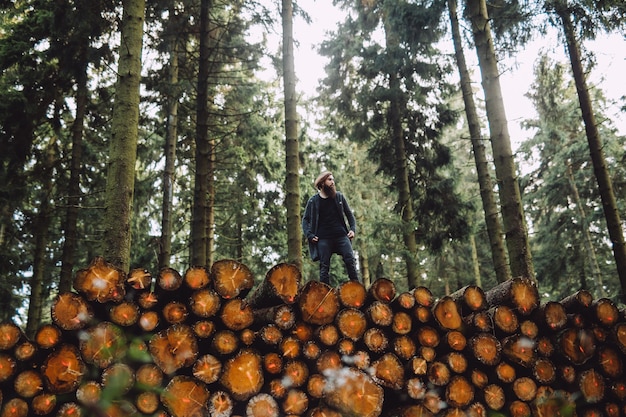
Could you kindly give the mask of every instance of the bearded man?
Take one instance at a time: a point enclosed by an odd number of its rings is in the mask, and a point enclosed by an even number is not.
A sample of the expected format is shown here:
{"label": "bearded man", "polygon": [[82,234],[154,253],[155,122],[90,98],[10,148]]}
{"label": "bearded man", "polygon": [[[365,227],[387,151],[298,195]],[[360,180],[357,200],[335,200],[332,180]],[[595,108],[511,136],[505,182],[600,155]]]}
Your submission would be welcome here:
{"label": "bearded man", "polygon": [[336,253],[342,257],[350,280],[359,280],[356,265],[356,260],[351,243],[356,231],[356,221],[346,199],[342,193],[337,191],[333,174],[326,170],[318,176],[314,183],[318,193],[308,200],[302,220],[302,228],[309,245],[309,253],[313,261],[320,261],[320,281],[330,285],[330,263],[332,254]]}

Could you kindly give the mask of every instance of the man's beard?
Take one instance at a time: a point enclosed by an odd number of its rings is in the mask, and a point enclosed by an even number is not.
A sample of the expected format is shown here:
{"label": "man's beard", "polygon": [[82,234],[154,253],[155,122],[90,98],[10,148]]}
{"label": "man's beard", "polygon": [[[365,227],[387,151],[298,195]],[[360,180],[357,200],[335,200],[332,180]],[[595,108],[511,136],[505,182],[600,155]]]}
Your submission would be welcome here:
{"label": "man's beard", "polygon": [[329,186],[325,184],[323,186],[323,190],[326,195],[331,198],[335,198],[336,194],[336,190],[334,186]]}

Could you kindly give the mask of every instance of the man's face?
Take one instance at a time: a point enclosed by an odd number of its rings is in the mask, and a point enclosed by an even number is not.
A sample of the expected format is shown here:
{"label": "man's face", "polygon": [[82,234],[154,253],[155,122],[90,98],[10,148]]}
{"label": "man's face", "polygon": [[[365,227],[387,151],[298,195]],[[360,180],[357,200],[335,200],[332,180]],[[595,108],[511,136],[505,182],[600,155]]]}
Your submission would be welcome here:
{"label": "man's face", "polygon": [[331,174],[324,182],[323,185],[323,190],[325,193],[327,195],[334,198],[336,194],[334,178]]}

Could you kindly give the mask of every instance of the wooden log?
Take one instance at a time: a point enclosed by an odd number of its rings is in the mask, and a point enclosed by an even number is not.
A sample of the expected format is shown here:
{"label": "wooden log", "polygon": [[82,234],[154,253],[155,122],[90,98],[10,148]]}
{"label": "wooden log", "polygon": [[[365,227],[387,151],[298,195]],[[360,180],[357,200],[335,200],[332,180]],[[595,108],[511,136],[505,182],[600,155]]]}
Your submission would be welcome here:
{"label": "wooden log", "polygon": [[517,316],[512,308],[506,305],[500,305],[493,308],[489,310],[489,314],[491,315],[496,331],[498,331],[502,334],[507,335],[512,334],[519,329],[519,321]]}
{"label": "wooden log", "polygon": [[445,330],[457,330],[462,327],[463,321],[457,302],[448,296],[444,296],[436,302],[433,308],[433,316],[440,327]]}
{"label": "wooden log", "polygon": [[454,375],[446,387],[445,398],[448,404],[453,407],[466,407],[474,400],[474,389],[470,382],[463,376],[459,375]]}
{"label": "wooden log", "polygon": [[427,374],[428,381],[435,386],[441,387],[446,385],[450,382],[451,374],[449,367],[445,363],[441,361],[435,361],[429,364]]}
{"label": "wooden log", "polygon": [[153,279],[152,275],[147,269],[141,268],[135,268],[131,269],[126,278],[126,282],[127,286],[135,290],[148,290],[151,288]]}
{"label": "wooden log", "polygon": [[376,327],[371,327],[364,333],[363,340],[367,348],[370,352],[377,353],[383,352],[387,347],[389,343],[389,339],[381,329]]}
{"label": "wooden log", "polygon": [[159,302],[159,296],[154,292],[148,291],[144,291],[139,293],[136,297],[137,304],[143,309],[151,309],[157,306]]}
{"label": "wooden log", "polygon": [[601,374],[592,368],[580,373],[578,380],[578,385],[583,397],[587,403],[594,404],[605,400],[605,381]]}
{"label": "wooden log", "polygon": [[494,384],[489,384],[484,388],[482,392],[485,404],[488,408],[492,410],[497,411],[501,410],[504,406],[506,402],[506,398],[504,390],[500,385]]}
{"label": "wooden log", "polygon": [[44,387],[43,377],[41,375],[38,371],[29,369],[21,372],[16,376],[13,385],[15,391],[21,398],[31,398],[43,391]]}
{"label": "wooden log", "polygon": [[495,370],[496,375],[499,381],[506,384],[509,384],[515,381],[517,374],[516,369],[512,365],[504,361],[502,361],[496,365]]}
{"label": "wooden log", "polygon": [[531,409],[528,403],[518,400],[513,400],[509,405],[509,413],[511,417],[531,417]]}
{"label": "wooden log", "polygon": [[178,301],[170,301],[163,306],[162,312],[162,316],[167,323],[172,325],[184,323],[189,315],[189,312],[186,304]]}
{"label": "wooden log", "polygon": [[460,305],[463,315],[469,314],[472,312],[483,310],[487,308],[486,298],[483,289],[475,285],[467,285],[450,294],[451,298]]}
{"label": "wooden log", "polygon": [[405,335],[400,336],[396,337],[392,340],[393,351],[397,356],[403,360],[407,361],[415,355],[417,351],[417,347],[412,337]]}
{"label": "wooden log", "polygon": [[417,405],[412,405],[401,408],[398,412],[394,412],[393,415],[397,415],[400,417],[433,417],[433,413],[429,410],[425,406],[420,404],[415,404]]}
{"label": "wooden log", "polygon": [[163,372],[161,370],[158,366],[152,363],[147,363],[140,366],[137,370],[135,375],[136,379],[137,387],[142,390],[156,390],[160,388],[164,378]]}
{"label": "wooden log", "polygon": [[276,352],[269,352],[263,356],[262,364],[263,362],[263,368],[268,374],[272,375],[276,375],[282,372],[283,368],[283,361],[281,356]]}
{"label": "wooden log", "polygon": [[535,349],[535,342],[531,339],[525,337],[519,334],[514,334],[516,335],[509,336],[503,339],[501,343],[503,348],[502,350],[505,356],[512,362],[527,368],[531,367],[536,358]]}
{"label": "wooden log", "polygon": [[367,328],[367,321],[364,313],[360,310],[353,308],[344,308],[337,314],[336,321],[337,328],[342,336],[354,341],[361,339]]}
{"label": "wooden log", "polygon": [[417,329],[416,337],[418,342],[423,346],[430,347],[435,347],[439,345],[440,341],[440,336],[437,330],[430,326],[424,326]]}
{"label": "wooden log", "polygon": [[[384,393],[382,388],[372,380],[372,378],[365,373],[354,368],[341,368],[334,374],[330,374],[327,378],[324,399],[324,401],[344,415],[357,415],[363,417],[378,417],[382,412]],[[357,397],[360,401],[354,401]]]}
{"label": "wooden log", "polygon": [[537,354],[541,356],[548,357],[552,356],[555,350],[555,346],[552,338],[545,336],[541,336],[536,341],[536,348]]}
{"label": "wooden log", "polygon": [[135,382],[135,372],[130,366],[124,363],[119,362],[113,364],[102,371],[101,380],[102,380],[103,392],[116,392],[116,394],[123,398],[131,389]]}
{"label": "wooden log", "polygon": [[28,340],[24,340],[24,341],[17,344],[14,349],[14,356],[18,361],[23,362],[32,360],[37,352],[37,348],[34,343],[33,343]]}
{"label": "wooden log", "polygon": [[612,336],[615,342],[619,348],[622,352],[622,353],[626,354],[626,322],[620,322],[613,326],[612,332]]}
{"label": "wooden log", "polygon": [[245,401],[259,393],[264,381],[261,356],[257,353],[248,349],[243,349],[235,357],[228,359],[224,366],[224,370],[220,378],[220,382],[229,392],[234,399],[240,401]]}
{"label": "wooden log", "polygon": [[582,289],[570,295],[561,300],[560,302],[565,308],[568,313],[579,313],[587,310],[592,305],[593,299],[593,295],[588,290]]}
{"label": "wooden log", "polygon": [[29,409],[28,404],[24,399],[18,397],[16,398],[12,398],[5,403],[2,409],[2,417],[27,417]]}
{"label": "wooden log", "polygon": [[254,314],[252,308],[243,300],[239,298],[233,298],[226,301],[222,306],[220,314],[221,323],[228,329],[235,331],[239,331],[249,327],[254,323]]}
{"label": "wooden log", "polygon": [[220,311],[221,305],[221,298],[217,292],[210,288],[203,288],[195,291],[191,294],[189,301],[189,307],[191,312],[196,316],[202,318],[212,318]]}
{"label": "wooden log", "polygon": [[86,366],[81,355],[76,347],[68,344],[63,344],[51,353],[50,353],[41,366],[41,372],[44,379],[46,390],[54,394],[65,394],[75,391],[78,387],[87,370]]}
{"label": "wooden log", "polygon": [[596,348],[596,342],[592,331],[586,329],[568,328],[559,335],[558,340],[558,345],[562,354],[573,363],[576,365],[580,365],[586,362],[594,355]]}
{"label": "wooden log", "polygon": [[418,376],[423,376],[427,374],[428,368],[428,362],[425,358],[418,356],[413,356],[408,362],[407,368],[411,374]]}
{"label": "wooden log", "polygon": [[155,364],[166,374],[172,374],[181,368],[191,366],[197,358],[199,353],[198,342],[190,326],[180,324],[176,324],[152,336],[149,342],[149,350]]}
{"label": "wooden log", "polygon": [[194,363],[192,368],[193,376],[199,380],[207,384],[211,384],[218,381],[220,375],[222,370],[222,364],[220,360],[216,357],[210,354],[206,354],[197,359]]}
{"label": "wooden log", "polygon": [[302,321],[296,321],[296,322],[292,330],[292,334],[302,342],[306,342],[312,339],[314,333],[312,328],[309,324]]}
{"label": "wooden log", "polygon": [[459,374],[465,373],[468,367],[468,362],[464,354],[460,352],[451,352],[445,356],[444,361],[452,372]]}
{"label": "wooden log", "polygon": [[[58,345],[61,341],[62,336],[62,332],[60,328],[53,324],[49,323],[40,326],[35,334],[34,341],[40,349],[50,349]],[[0,334],[2,334],[2,330],[0,328]]]}
{"label": "wooden log", "polygon": [[102,396],[102,385],[95,381],[86,381],[80,385],[77,389],[75,394],[77,399],[80,404],[89,407],[93,407],[97,405],[101,400]]}
{"label": "wooden log", "polygon": [[309,399],[306,393],[299,389],[290,389],[285,397],[281,403],[281,408],[284,413],[288,415],[303,415],[308,408],[309,404]]}
{"label": "wooden log", "polygon": [[617,307],[613,301],[607,298],[602,298],[597,300],[592,303],[592,307],[595,315],[596,322],[603,326],[607,327],[611,327],[618,321],[619,317],[619,311]]}
{"label": "wooden log", "polygon": [[145,414],[151,414],[156,412],[160,405],[160,400],[159,396],[156,392],[152,391],[146,391],[138,394],[135,400],[135,405],[140,413]]}
{"label": "wooden log", "polygon": [[114,323],[118,325],[123,327],[127,327],[135,324],[138,320],[140,316],[140,310],[138,305],[135,302],[125,301],[120,303],[113,306],[109,311],[109,319]]}
{"label": "wooden log", "polygon": [[291,360],[284,366],[283,373],[283,379],[288,382],[286,383],[288,386],[297,388],[302,386],[306,384],[306,381],[309,375],[309,370],[305,362],[298,360]]}
{"label": "wooden log", "polygon": [[307,381],[306,391],[311,398],[318,399],[322,398],[326,389],[326,378],[322,375],[318,373],[310,375]]}
{"label": "wooden log", "polygon": [[491,317],[488,311],[479,311],[464,317],[463,320],[467,327],[471,328],[474,332],[491,332],[493,329],[493,325]]}
{"label": "wooden log", "polygon": [[304,343],[302,351],[304,357],[309,360],[315,360],[319,357],[321,353],[321,349],[317,342],[310,340]]}
{"label": "wooden log", "polygon": [[391,327],[392,332],[398,335],[405,335],[411,332],[412,328],[412,320],[411,316],[407,313],[403,311],[397,311],[393,316],[392,320]]}
{"label": "wooden log", "polygon": [[314,325],[322,325],[332,323],[339,309],[339,302],[336,290],[327,284],[317,281],[309,281],[304,286],[301,292],[298,302],[302,318],[305,322]]}
{"label": "wooden log", "polygon": [[374,380],[384,387],[396,390],[401,389],[404,385],[404,368],[402,363],[398,357],[395,354],[388,352],[372,363],[373,373]]}
{"label": "wooden log", "polygon": [[[78,294],[70,292],[66,292],[58,295],[53,299],[51,310],[51,316],[54,324],[64,330],[75,330],[84,328],[92,320],[94,316],[93,308],[90,306],[85,298]],[[4,329],[0,329],[4,336]]]}
{"label": "wooden log", "polygon": [[489,381],[489,377],[488,377],[487,373],[480,369],[476,368],[473,368],[470,374],[470,379],[473,385],[479,389],[483,389],[484,388],[488,385]]}
{"label": "wooden log", "polygon": [[220,356],[227,356],[233,354],[238,350],[239,346],[239,339],[235,333],[231,330],[225,329],[227,330],[220,330],[216,332],[211,343],[211,347],[216,354]]}
{"label": "wooden log", "polygon": [[325,324],[318,327],[316,331],[316,335],[319,342],[326,346],[334,346],[339,340],[340,336],[338,328],[334,324],[330,323],[329,324]]}
{"label": "wooden log", "polygon": [[195,265],[189,267],[185,272],[183,276],[183,281],[185,285],[189,288],[193,290],[199,290],[207,287],[211,283],[211,279],[209,270],[204,266],[199,266]]}
{"label": "wooden log", "polygon": [[254,277],[251,270],[247,266],[240,262],[232,259],[224,259],[214,262],[211,267],[210,274],[214,289],[223,299],[230,299],[236,297],[245,298],[254,285]]}
{"label": "wooden log", "polygon": [[280,263],[275,265],[267,271],[264,279],[246,299],[250,306],[255,309],[283,304],[289,305],[295,303],[300,290],[302,277],[300,271],[296,265],[287,263]]}
{"label": "wooden log", "polygon": [[291,305],[283,304],[276,306],[268,307],[261,309],[254,309],[253,311],[255,323],[263,325],[272,323],[282,330],[290,330],[296,323],[296,314]]}
{"label": "wooden log", "polygon": [[35,396],[31,402],[31,408],[35,415],[41,416],[50,414],[56,408],[57,404],[57,397],[56,395],[44,392]]}
{"label": "wooden log", "polygon": [[602,345],[597,351],[597,358],[598,366],[602,373],[609,378],[616,379],[623,375],[623,363],[622,359],[623,355],[609,345]]}
{"label": "wooden log", "polygon": [[367,307],[366,312],[367,317],[373,325],[381,327],[386,327],[392,324],[394,315],[393,311],[388,303],[386,303],[376,300]]}
{"label": "wooden log", "polygon": [[216,329],[215,322],[207,320],[197,320],[193,325],[193,331],[195,335],[199,338],[204,339],[209,337],[214,334]]}
{"label": "wooden log", "polygon": [[536,315],[536,322],[542,325],[548,330],[552,332],[557,332],[563,329],[567,324],[567,312],[565,308],[560,302],[549,301],[537,308]]}
{"label": "wooden log", "polygon": [[316,362],[315,368],[317,372],[326,376],[326,372],[332,372],[341,368],[342,366],[341,356],[336,351],[332,350],[325,350],[319,357]]}
{"label": "wooden log", "polygon": [[248,402],[246,408],[246,417],[279,417],[280,409],[275,399],[270,395],[266,393],[259,393],[252,397]]}
{"label": "wooden log", "polygon": [[397,295],[397,297],[392,301],[393,309],[397,311],[410,311],[415,308],[416,302],[414,295],[410,291],[406,291]]}
{"label": "wooden log", "polygon": [[356,346],[354,341],[348,338],[343,337],[338,341],[337,345],[337,349],[339,353],[343,356],[347,355],[351,355],[355,352]]}
{"label": "wooden log", "polygon": [[231,397],[227,392],[222,390],[218,390],[210,395],[208,402],[208,409],[210,417],[230,417],[234,408],[234,403]]}
{"label": "wooden log", "polygon": [[300,357],[302,352],[302,344],[298,339],[293,336],[287,336],[282,339],[279,345],[279,353],[283,357],[287,359],[294,359]]}
{"label": "wooden log", "polygon": [[520,330],[519,330],[522,335],[534,340],[538,337],[539,333],[539,328],[538,326],[534,321],[530,320],[523,320],[520,324]]}
{"label": "wooden log", "polygon": [[532,378],[528,377],[518,377],[513,383],[513,391],[518,399],[527,402],[534,401],[537,391],[537,387],[536,383]]}
{"label": "wooden log", "polygon": [[243,345],[248,347],[253,345],[256,340],[256,332],[253,330],[249,328],[244,328],[246,329],[242,329],[239,333],[239,339]]}
{"label": "wooden log", "polygon": [[259,332],[260,340],[264,343],[269,346],[278,345],[283,337],[283,333],[278,326],[273,324],[269,324],[261,328]]}
{"label": "wooden log", "polygon": [[125,282],[126,276],[122,271],[106,261],[101,257],[95,257],[87,268],[78,270],[73,281],[73,286],[76,291],[84,296],[87,300],[92,301],[94,300],[100,303],[104,303],[109,301],[118,302],[122,300],[125,295]]}
{"label": "wooden log", "polygon": [[422,286],[418,286],[410,291],[413,295],[417,304],[417,305],[425,307],[430,309],[434,304],[435,298],[431,291],[426,287]]}
{"label": "wooden log", "polygon": [[370,299],[384,303],[388,304],[392,302],[395,297],[396,293],[396,287],[394,282],[387,278],[380,277],[373,282],[369,288],[368,293]]}
{"label": "wooden log", "polygon": [[500,342],[496,337],[489,333],[478,333],[470,339],[470,343],[469,346],[473,356],[482,364],[491,366],[496,364],[499,362],[502,350],[502,346]]}
{"label": "wooden log", "polygon": [[491,307],[502,305],[507,305],[514,308],[516,312],[522,316],[528,316],[538,307],[540,301],[537,287],[534,281],[525,277],[517,277],[499,284],[494,287],[485,293],[487,304]]}
{"label": "wooden log", "polygon": [[451,349],[455,351],[463,351],[467,345],[467,339],[462,332],[453,330],[446,333],[444,340],[445,340],[447,346]]}
{"label": "wooden log", "polygon": [[340,303],[343,307],[359,309],[365,305],[367,297],[367,291],[365,287],[361,282],[353,280],[348,280],[340,284],[338,288],[338,296]]}
{"label": "wooden log", "polygon": [[203,383],[189,376],[177,376],[172,378],[160,395],[160,399],[169,412],[172,417],[179,417],[203,415],[207,413],[207,406],[210,395],[209,391]]}
{"label": "wooden log", "polygon": [[545,385],[549,385],[553,383],[556,379],[557,374],[555,366],[552,361],[546,358],[540,357],[535,360],[532,367],[532,374],[535,380],[540,384]]}

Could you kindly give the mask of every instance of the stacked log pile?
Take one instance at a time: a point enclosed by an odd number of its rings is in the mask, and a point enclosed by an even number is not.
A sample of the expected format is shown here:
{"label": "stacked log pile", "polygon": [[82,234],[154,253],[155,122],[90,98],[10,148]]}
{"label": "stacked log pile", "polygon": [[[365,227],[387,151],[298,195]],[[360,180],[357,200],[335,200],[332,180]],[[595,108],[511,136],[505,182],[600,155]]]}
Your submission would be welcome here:
{"label": "stacked log pile", "polygon": [[153,277],[148,270],[137,269],[125,274],[99,258],[75,276],[74,291],[57,295],[52,306],[52,323],[43,325],[31,341],[13,323],[0,323],[0,417],[51,416],[124,416],[139,415],[165,417],[292,416],[328,417],[351,416],[378,417],[451,416],[626,416],[626,378],[623,372],[623,359],[626,352],[626,322],[624,312],[608,299],[594,299],[588,291],[579,291],[563,300],[540,304],[536,284],[525,278],[515,278],[487,291],[472,285],[437,299],[425,286],[397,294],[394,282],[380,277],[368,288],[351,280],[335,288],[313,280],[302,285],[300,273],[292,264],[276,264],[255,289],[251,270],[235,260],[219,260],[209,269],[194,266],[183,274],[166,268]]}

